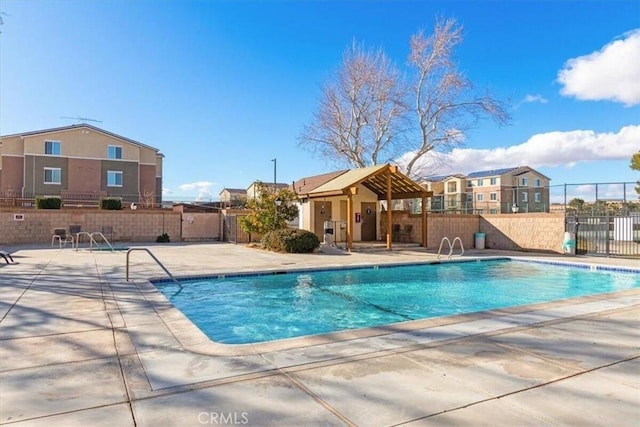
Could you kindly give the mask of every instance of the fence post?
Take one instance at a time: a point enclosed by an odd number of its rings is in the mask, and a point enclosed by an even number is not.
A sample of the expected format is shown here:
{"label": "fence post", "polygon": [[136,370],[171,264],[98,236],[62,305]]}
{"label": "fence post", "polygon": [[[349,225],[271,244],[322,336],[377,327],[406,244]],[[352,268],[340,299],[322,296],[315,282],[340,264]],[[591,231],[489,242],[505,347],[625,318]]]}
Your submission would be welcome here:
{"label": "fence post", "polygon": [[607,257],[611,256],[610,251],[610,243],[609,239],[610,227],[610,218],[609,211],[610,210],[606,209],[605,220],[606,224],[605,245],[605,252]]}

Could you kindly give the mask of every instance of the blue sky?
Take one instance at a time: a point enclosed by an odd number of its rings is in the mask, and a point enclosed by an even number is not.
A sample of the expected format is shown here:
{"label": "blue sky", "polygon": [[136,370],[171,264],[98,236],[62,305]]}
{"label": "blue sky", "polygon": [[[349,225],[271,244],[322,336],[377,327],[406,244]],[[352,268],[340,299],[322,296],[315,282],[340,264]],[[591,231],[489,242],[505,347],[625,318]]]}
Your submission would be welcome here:
{"label": "blue sky", "polygon": [[437,16],[454,17],[464,28],[464,41],[455,54],[460,67],[474,84],[510,102],[511,124],[502,128],[487,120],[467,136],[464,147],[443,155],[446,161],[432,172],[437,175],[523,165],[532,166],[551,178],[552,184],[633,181],[640,175],[628,167],[631,155],[640,147],[640,1],[317,1],[93,0],[71,1],[3,0],[0,4],[0,135],[74,124],[61,116],[80,116],[102,121],[91,124],[155,147],[165,155],[164,181],[165,199],[216,198],[223,187],[246,188],[255,180],[272,181],[276,157],[278,182],[287,182],[337,169],[298,147],[298,138],[318,104],[320,86],[340,65],[343,53],[354,39],[370,47],[381,47],[401,69],[406,63],[410,36],[420,29],[430,33]]}

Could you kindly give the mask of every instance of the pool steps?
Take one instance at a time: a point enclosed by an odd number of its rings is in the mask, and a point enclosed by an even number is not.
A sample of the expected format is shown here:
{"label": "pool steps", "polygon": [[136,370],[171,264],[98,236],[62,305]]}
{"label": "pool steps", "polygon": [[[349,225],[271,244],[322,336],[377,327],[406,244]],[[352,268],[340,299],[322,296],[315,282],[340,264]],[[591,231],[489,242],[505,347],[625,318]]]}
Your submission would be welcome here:
{"label": "pool steps", "polygon": [[437,259],[440,260],[442,248],[445,241],[448,243],[449,247],[449,252],[447,256],[447,259],[451,259],[453,255],[453,252],[456,241],[458,241],[459,242],[461,251],[460,256],[464,255],[464,248],[461,240],[460,237],[455,237],[452,243],[445,235],[441,241],[437,255]]}

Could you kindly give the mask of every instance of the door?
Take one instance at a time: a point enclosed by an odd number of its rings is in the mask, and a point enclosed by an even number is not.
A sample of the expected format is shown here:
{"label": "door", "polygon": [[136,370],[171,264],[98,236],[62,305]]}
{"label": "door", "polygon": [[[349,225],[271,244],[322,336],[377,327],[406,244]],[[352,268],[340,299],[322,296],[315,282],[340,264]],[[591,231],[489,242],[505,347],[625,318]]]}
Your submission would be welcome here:
{"label": "door", "polygon": [[376,203],[366,202],[362,202],[361,205],[361,240],[364,241],[373,241],[377,240],[376,235],[377,224],[376,207]]}

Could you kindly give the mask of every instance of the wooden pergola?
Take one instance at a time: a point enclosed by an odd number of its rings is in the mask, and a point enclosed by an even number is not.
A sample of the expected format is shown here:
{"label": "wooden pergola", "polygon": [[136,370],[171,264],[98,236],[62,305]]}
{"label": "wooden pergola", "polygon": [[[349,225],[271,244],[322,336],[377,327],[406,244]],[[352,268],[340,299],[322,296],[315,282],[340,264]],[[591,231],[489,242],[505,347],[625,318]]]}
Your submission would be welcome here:
{"label": "wooden pergola", "polygon": [[427,226],[426,199],[432,196],[432,193],[399,171],[397,167],[387,164],[383,164],[364,168],[352,169],[323,184],[306,194],[310,200],[321,198],[339,196],[347,196],[347,248],[349,252],[353,247],[353,233],[354,221],[353,198],[358,192],[358,186],[361,185],[376,194],[379,201],[385,200],[387,204],[387,224],[386,243],[387,249],[392,250],[392,244],[391,225],[392,219],[391,204],[392,200],[403,199],[422,199],[422,228],[421,245],[426,248],[427,242]]}

